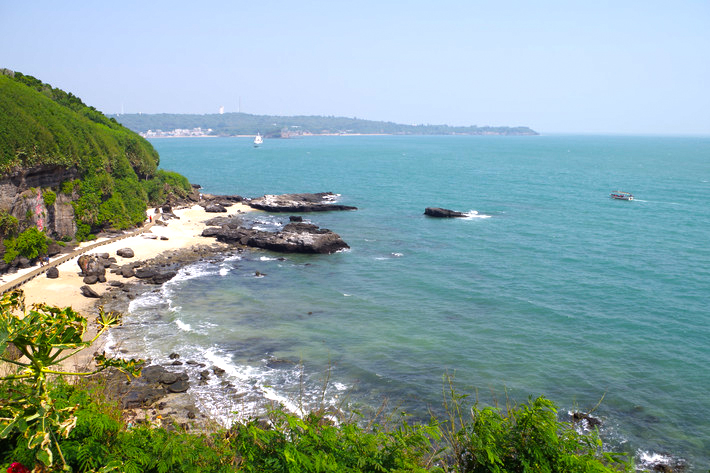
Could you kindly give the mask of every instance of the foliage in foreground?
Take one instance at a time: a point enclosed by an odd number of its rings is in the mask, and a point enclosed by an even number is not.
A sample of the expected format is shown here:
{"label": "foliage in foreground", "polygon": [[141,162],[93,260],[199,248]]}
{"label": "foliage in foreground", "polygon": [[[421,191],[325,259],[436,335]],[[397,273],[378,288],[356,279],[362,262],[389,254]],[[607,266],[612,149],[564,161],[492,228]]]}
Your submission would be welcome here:
{"label": "foliage in foreground", "polygon": [[[192,434],[173,426],[158,427],[146,422],[136,426],[124,423],[120,409],[104,397],[99,380],[81,387],[64,382],[63,375],[87,375],[92,373],[64,373],[54,368],[68,353],[91,346],[92,341],[82,342],[87,321],[69,308],[61,309],[40,305],[25,313],[20,295],[15,293],[0,299],[0,353],[4,363],[20,367],[20,372],[3,378],[0,390],[0,468],[23,471],[16,463],[41,471],[110,472],[300,472],[561,472],[600,473],[631,470],[631,466],[604,452],[597,434],[581,435],[568,424],[558,421],[554,404],[543,397],[530,400],[527,404],[500,409],[465,405],[465,398],[451,389],[445,395],[446,420],[433,420],[427,425],[409,425],[403,417],[396,422],[362,424],[351,420],[336,422],[324,412],[313,412],[302,417],[275,408],[266,419],[253,419],[216,432]],[[113,366],[135,373],[136,364],[98,356],[99,368]],[[114,317],[104,314],[98,319],[103,331],[118,322]],[[5,349],[11,341],[24,358],[10,356]],[[14,314],[22,308],[23,318]]]}
{"label": "foliage in foreground", "polygon": [[49,376],[89,376],[110,367],[114,367],[130,375],[138,375],[140,371],[138,362],[107,358],[102,354],[96,355],[97,370],[81,373],[60,371],[60,363],[75,354],[87,348],[103,333],[120,322],[117,316],[105,313],[101,309],[97,322],[100,328],[94,338],[89,341],[82,340],[87,331],[87,320],[69,307],[62,309],[36,303],[29,311],[25,308],[23,295],[21,291],[4,294],[0,300],[0,361],[15,368],[15,372],[2,377],[0,381],[9,382],[9,387],[3,396],[0,411],[0,439],[16,437],[34,452],[34,461],[52,467],[56,453],[60,459],[60,464],[65,464],[59,439],[68,436],[76,425],[75,406],[58,404],[50,392]]}

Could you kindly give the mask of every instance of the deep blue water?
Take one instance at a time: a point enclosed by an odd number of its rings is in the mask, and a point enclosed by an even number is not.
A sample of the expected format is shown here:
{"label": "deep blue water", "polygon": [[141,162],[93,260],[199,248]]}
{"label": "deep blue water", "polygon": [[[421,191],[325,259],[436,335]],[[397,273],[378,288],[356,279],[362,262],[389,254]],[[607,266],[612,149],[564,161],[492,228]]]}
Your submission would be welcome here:
{"label": "deep blue water", "polygon": [[[695,469],[710,464],[710,303],[710,138],[583,136],[498,137],[429,137],[363,136],[268,140],[256,150],[248,138],[166,139],[152,141],[161,156],[161,167],[182,173],[210,193],[256,197],[268,193],[332,191],[341,195],[340,203],[357,206],[358,211],[308,214],[304,218],[341,234],[352,250],[332,255],[278,257],[264,252],[230,257],[217,264],[195,265],[158,293],[140,299],[133,308],[137,329],[134,349],[159,357],[178,349],[227,368],[235,384],[265,391],[272,397],[306,405],[316,402],[328,376],[327,402],[346,399],[358,407],[378,406],[385,398],[420,417],[442,405],[442,375],[452,373],[461,392],[477,393],[483,403],[509,396],[520,401],[543,394],[555,401],[562,411],[591,409],[604,396],[597,413],[604,421],[603,434],[611,444],[638,456],[660,454],[686,458]],[[479,213],[467,219],[438,220],[422,215],[427,205]],[[229,405],[205,387],[203,405],[220,415],[219,409],[248,409],[246,398]],[[635,193],[634,202],[611,200],[607,195],[616,189]],[[271,226],[288,218],[260,213],[251,217]]]}

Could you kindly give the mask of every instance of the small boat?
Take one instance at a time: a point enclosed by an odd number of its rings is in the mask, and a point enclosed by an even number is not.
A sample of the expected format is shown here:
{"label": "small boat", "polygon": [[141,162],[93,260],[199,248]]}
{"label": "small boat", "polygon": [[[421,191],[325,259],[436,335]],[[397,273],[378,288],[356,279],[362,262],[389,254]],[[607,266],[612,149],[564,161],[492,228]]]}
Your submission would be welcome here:
{"label": "small boat", "polygon": [[631,193],[619,191],[615,191],[610,194],[611,199],[624,200],[630,201],[634,200],[634,196]]}
{"label": "small boat", "polygon": [[254,139],[254,147],[257,147],[263,143],[263,138],[260,134],[258,132]]}

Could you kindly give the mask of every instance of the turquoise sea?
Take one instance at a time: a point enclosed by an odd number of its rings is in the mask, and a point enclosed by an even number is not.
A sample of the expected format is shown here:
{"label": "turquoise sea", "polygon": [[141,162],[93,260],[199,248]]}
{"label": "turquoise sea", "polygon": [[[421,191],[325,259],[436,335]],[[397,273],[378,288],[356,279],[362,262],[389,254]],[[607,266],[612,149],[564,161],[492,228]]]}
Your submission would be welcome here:
{"label": "turquoise sea", "polygon": [[[161,155],[161,168],[180,172],[210,193],[256,196],[293,192],[336,192],[340,203],[357,206],[358,211],[304,214],[305,219],[340,234],[352,249],[338,254],[310,256],[249,252],[184,268],[175,280],[133,302],[122,337],[124,349],[162,360],[175,350],[185,357],[224,367],[240,395],[227,395],[217,379],[192,391],[199,404],[214,415],[227,419],[232,411],[253,412],[255,392],[292,406],[347,402],[366,411],[386,401],[422,419],[441,408],[444,374],[454,374],[457,388],[488,403],[509,397],[519,401],[543,394],[558,404],[563,419],[571,409],[590,410],[604,397],[595,414],[603,420],[602,434],[614,449],[631,452],[639,462],[666,457],[688,460],[691,471],[706,471],[710,460],[710,137],[561,136],[525,137],[473,136],[350,136],[268,140],[256,150],[248,138],[160,139],[152,142]],[[438,220],[422,215],[428,205],[470,212],[468,219]],[[254,212],[255,226],[276,227],[288,217]],[[637,200],[628,202],[608,198],[613,190],[632,191]]]}

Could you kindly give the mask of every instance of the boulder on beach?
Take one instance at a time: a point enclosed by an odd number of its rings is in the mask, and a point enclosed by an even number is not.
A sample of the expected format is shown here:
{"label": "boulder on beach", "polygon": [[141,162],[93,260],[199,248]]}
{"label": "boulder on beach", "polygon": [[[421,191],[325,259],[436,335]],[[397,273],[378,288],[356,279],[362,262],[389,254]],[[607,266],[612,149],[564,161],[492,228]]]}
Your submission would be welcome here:
{"label": "boulder on beach", "polygon": [[204,207],[206,212],[213,213],[225,213],[228,211],[227,210],[224,206],[220,204],[215,203],[213,204],[209,204]]}
{"label": "boulder on beach", "polygon": [[98,298],[100,297],[98,293],[96,293],[93,289],[86,285],[85,285],[80,288],[82,295],[83,295],[88,298]]}
{"label": "boulder on beach", "polygon": [[55,266],[49,268],[46,272],[46,277],[48,278],[55,279],[59,277],[59,272],[57,267]]}
{"label": "boulder on beach", "polygon": [[[105,264],[106,258],[100,258],[100,256],[96,254],[92,254],[90,255],[83,255],[78,258],[77,263],[82,271],[83,276],[96,276],[105,275]],[[111,264],[108,262],[107,266]]]}
{"label": "boulder on beach", "polygon": [[116,254],[124,258],[132,258],[135,256],[134,251],[130,248],[123,248],[116,251]]}
{"label": "boulder on beach", "polygon": [[467,215],[461,212],[448,209],[433,207],[426,207],[424,214],[431,217],[442,218],[467,217],[465,216]]}

